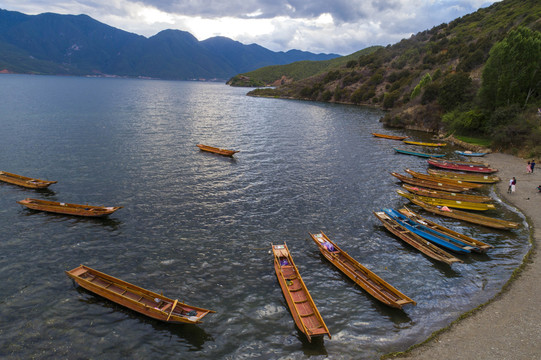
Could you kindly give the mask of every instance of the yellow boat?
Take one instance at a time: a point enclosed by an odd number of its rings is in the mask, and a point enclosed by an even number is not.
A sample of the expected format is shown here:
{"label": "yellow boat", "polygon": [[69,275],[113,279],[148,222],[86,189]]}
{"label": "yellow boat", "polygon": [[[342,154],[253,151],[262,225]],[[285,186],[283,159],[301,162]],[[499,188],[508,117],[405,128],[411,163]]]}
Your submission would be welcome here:
{"label": "yellow boat", "polygon": [[401,190],[397,190],[398,194],[409,199],[414,198],[434,206],[444,206],[461,209],[480,211],[487,211],[485,210],[495,209],[494,204],[478,203],[463,201],[434,198],[425,196],[415,195],[405,192]]}
{"label": "yellow boat", "polygon": [[407,140],[403,140],[404,143],[412,145],[427,146],[436,147],[440,147],[445,146],[448,144],[442,143],[434,143],[420,142]]}

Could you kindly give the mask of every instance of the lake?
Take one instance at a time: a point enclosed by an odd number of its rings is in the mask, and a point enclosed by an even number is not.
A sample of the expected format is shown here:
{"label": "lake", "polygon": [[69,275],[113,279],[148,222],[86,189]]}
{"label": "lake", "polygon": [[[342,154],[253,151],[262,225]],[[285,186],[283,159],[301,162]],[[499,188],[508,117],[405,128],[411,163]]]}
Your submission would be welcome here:
{"label": "lake", "polygon": [[[388,233],[371,212],[387,207],[400,208],[409,202],[395,193],[400,184],[388,173],[407,169],[426,173],[426,159],[394,153],[395,141],[373,138],[371,131],[409,135],[416,140],[431,140],[427,134],[381,128],[381,111],[361,107],[245,96],[248,90],[215,83],[17,75],[0,75],[0,170],[59,182],[44,190],[31,190],[0,182],[0,358],[141,359],[278,359],[293,358],[372,359],[389,352],[404,350],[497,294],[529,249],[527,225],[523,217],[501,202],[486,214],[523,223],[521,230],[501,231],[436,217],[420,211],[421,215],[495,246],[486,254],[458,255],[465,263],[450,266],[433,261]],[[173,325],[152,320],[79,288],[63,273],[82,264],[191,305],[216,310],[197,325]],[[295,326],[274,273],[271,245],[286,242],[307,286],[333,337],[309,344]],[[325,260],[308,235],[322,230],[350,255],[418,303],[401,311],[379,303]],[[123,208],[104,219],[80,218],[27,210],[15,202],[26,197]],[[199,151],[198,143],[240,150],[232,159]],[[454,158],[454,147],[437,149]],[[488,185],[480,192],[497,197]]]}

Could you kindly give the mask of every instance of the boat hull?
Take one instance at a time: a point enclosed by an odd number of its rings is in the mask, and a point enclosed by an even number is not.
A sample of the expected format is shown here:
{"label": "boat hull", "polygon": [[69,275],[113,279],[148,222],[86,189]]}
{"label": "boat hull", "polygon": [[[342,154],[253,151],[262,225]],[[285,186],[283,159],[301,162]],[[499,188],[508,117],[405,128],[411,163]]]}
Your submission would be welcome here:
{"label": "boat hull", "polygon": [[46,188],[52,184],[58,183],[55,181],[50,181],[32,178],[3,171],[0,171],[0,181],[20,186],[27,188],[37,189],[41,189]]}
{"label": "boat hull", "polygon": [[200,144],[195,145],[201,150],[207,152],[209,152],[217,154],[228,157],[232,157],[235,153],[240,152],[237,150],[233,150],[223,149],[206,145]]}
{"label": "boat hull", "polygon": [[446,155],[444,154],[431,154],[419,152],[409,151],[404,149],[392,148],[396,151],[395,152],[402,154],[410,155],[427,158],[435,157],[436,158],[444,157]]}
{"label": "boat hull", "polygon": [[459,209],[471,210],[476,211],[485,211],[495,209],[495,205],[491,204],[470,202],[466,201],[450,200],[417,195],[410,194],[405,192],[401,190],[397,190],[398,194],[409,199],[411,198],[415,198],[428,204],[435,206],[444,206],[451,207]]}
{"label": "boat hull", "polygon": [[397,140],[403,140],[409,137],[407,136],[403,136],[389,135],[376,133],[372,133],[373,136],[375,137],[388,139]]}
{"label": "boat hull", "polygon": [[428,181],[439,182],[455,186],[468,187],[466,188],[473,189],[480,188],[484,186],[484,184],[476,183],[470,183],[457,179],[452,179],[439,177],[429,174],[425,174],[413,171],[409,169],[405,169],[405,172],[415,178]]}
{"label": "boat hull", "polygon": [[390,174],[392,175],[401,181],[408,184],[438,190],[458,193],[466,191],[472,188],[467,187],[451,185],[447,183],[432,181],[414,178],[406,176],[393,172]]}
{"label": "boat hull", "polygon": [[498,182],[502,179],[495,175],[490,175],[471,173],[460,173],[453,171],[448,171],[433,169],[428,169],[427,172],[432,175],[438,178],[444,178],[455,179],[465,181],[470,183],[474,183],[491,184]]}
{"label": "boat hull", "polygon": [[428,163],[432,166],[438,167],[440,168],[458,171],[472,172],[477,173],[486,173],[488,174],[497,172],[498,170],[484,166],[474,165],[470,165],[455,163],[443,160],[435,159],[427,159]]}
{"label": "boat hull", "polygon": [[464,201],[480,203],[490,202],[493,200],[491,197],[479,195],[473,195],[443,191],[413,186],[407,184],[403,184],[402,188],[408,191],[413,194],[428,197],[452,200]]}
{"label": "boat hull", "polygon": [[436,143],[420,142],[404,140],[403,142],[407,144],[414,145],[423,146],[436,147],[440,147],[445,146],[448,144],[442,143]]}
{"label": "boat hull", "polygon": [[87,205],[74,204],[50,201],[28,198],[16,202],[30,209],[35,210],[55,213],[69,215],[89,217],[103,217],[109,215],[121,208],[123,206],[110,207]]}

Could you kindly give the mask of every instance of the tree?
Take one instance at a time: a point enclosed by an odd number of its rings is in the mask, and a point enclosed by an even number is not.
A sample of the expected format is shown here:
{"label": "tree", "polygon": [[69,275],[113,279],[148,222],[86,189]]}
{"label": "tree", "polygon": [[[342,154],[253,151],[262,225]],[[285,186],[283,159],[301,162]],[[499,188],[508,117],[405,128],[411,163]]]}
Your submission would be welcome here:
{"label": "tree", "polygon": [[498,107],[514,104],[526,106],[532,98],[539,98],[541,94],[541,32],[524,27],[519,27],[511,32],[500,42],[496,43],[490,51],[489,56],[482,75],[482,84],[480,95],[482,102],[490,111]]}
{"label": "tree", "polygon": [[460,72],[446,76],[443,80],[440,88],[438,92],[438,102],[445,111],[451,111],[459,105],[465,102],[471,101],[473,97],[473,88],[472,81],[468,73]]}

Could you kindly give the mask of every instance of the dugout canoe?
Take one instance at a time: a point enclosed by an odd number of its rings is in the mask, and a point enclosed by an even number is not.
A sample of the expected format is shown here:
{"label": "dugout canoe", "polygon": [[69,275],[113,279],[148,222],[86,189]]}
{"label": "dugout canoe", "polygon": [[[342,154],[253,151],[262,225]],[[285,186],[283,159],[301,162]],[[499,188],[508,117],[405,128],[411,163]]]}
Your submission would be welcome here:
{"label": "dugout canoe", "polygon": [[16,202],[30,209],[63,214],[90,217],[100,217],[109,215],[123,207],[121,206],[116,206],[112,207],[89,205],[75,204],[43,200],[30,198],[28,198]]}
{"label": "dugout canoe", "polygon": [[201,150],[207,152],[209,152],[229,157],[231,157],[236,153],[240,151],[238,150],[231,150],[219,148],[201,144],[197,144],[196,146]]}
{"label": "dugout canoe", "polygon": [[274,267],[277,278],[290,311],[296,325],[300,331],[304,333],[310,343],[314,337],[324,337],[326,334],[330,339],[331,335],[314,302],[294,262],[286,244],[281,245],[272,245],[272,249],[274,257]]}
{"label": "dugout canoe", "polygon": [[460,171],[480,173],[487,173],[487,174],[496,172],[499,170],[488,167],[479,165],[467,164],[462,164],[454,162],[438,159],[432,158],[427,160],[429,165],[445,169]]}
{"label": "dugout canoe", "polygon": [[492,245],[485,243],[453,230],[425,218],[416,213],[407,207],[403,207],[405,208],[399,209],[399,212],[414,221],[422,225],[429,227],[433,229],[449,236],[470,244],[474,247],[475,250],[484,253],[493,247]]}
{"label": "dugout canoe", "polygon": [[438,158],[443,157],[446,155],[444,154],[430,154],[426,153],[418,152],[402,149],[396,148],[392,148],[396,151],[395,152],[403,154],[410,155],[427,158],[432,158],[430,157]]}
{"label": "dugout canoe", "polygon": [[4,171],[0,171],[0,181],[21,186],[28,188],[39,189],[47,188],[49,185],[57,183],[57,181],[50,181],[28,177],[11,173]]}
{"label": "dugout canoe", "polygon": [[471,157],[481,157],[489,153],[481,152],[461,151],[457,150],[456,150],[455,152],[460,155]]}
{"label": "dugout canoe", "polygon": [[408,169],[403,170],[408,174],[415,178],[431,181],[445,183],[453,185],[458,185],[463,187],[467,187],[470,189],[474,189],[479,188],[484,186],[484,184],[476,183],[469,183],[461,180],[438,177],[434,175],[421,173]]}
{"label": "dugout canoe", "polygon": [[382,223],[385,228],[400,239],[413,247],[427,256],[437,261],[443,262],[449,265],[458,262],[462,263],[463,261],[457,258],[444,250],[407,229],[382,211],[374,212],[374,214]]}
{"label": "dugout canoe", "polygon": [[342,272],[376,299],[391,307],[402,309],[404,305],[411,304],[415,305],[417,303],[396,289],[374,273],[354,259],[348,254],[342,250],[322,232],[315,234],[310,233],[311,239],[315,242],[323,256]]}
{"label": "dugout canoe", "polygon": [[391,172],[391,176],[392,175],[401,181],[408,184],[438,190],[458,193],[470,190],[470,187],[456,186],[441,182],[431,181],[414,178],[403,175],[395,172]]}
{"label": "dugout canoe", "polygon": [[461,209],[477,211],[484,211],[496,209],[494,204],[479,203],[464,201],[443,199],[439,198],[435,198],[424,196],[416,195],[402,191],[403,190],[397,190],[398,194],[409,199],[413,197],[428,204],[436,206],[444,206]]}
{"label": "dugout canoe", "polygon": [[214,311],[188,305],[180,301],[171,299],[155,292],[150,291],[116,278],[83,265],[80,266],[65,273],[79,285],[89,291],[127,308],[154,319],[170,323],[183,323],[194,324],[201,323],[201,319],[209,313],[214,313]]}
{"label": "dugout canoe", "polygon": [[408,185],[409,184],[402,184],[402,188],[411,193],[417,195],[435,198],[463,201],[474,202],[481,203],[490,202],[494,199],[488,196],[478,195],[474,195],[458,193],[443,191],[420,187]]}
{"label": "dugout canoe", "polygon": [[435,169],[428,168],[427,172],[432,175],[441,178],[446,178],[460,180],[472,183],[476,183],[491,184],[495,183],[501,180],[498,176],[494,175],[490,175],[471,173],[460,173],[453,171],[447,171]]}
{"label": "dugout canoe", "polygon": [[404,143],[412,145],[424,146],[435,147],[440,147],[448,145],[445,143],[437,143],[421,142],[405,140],[403,140]]}
{"label": "dugout canoe", "polygon": [[514,222],[490,217],[468,212],[452,209],[444,210],[435,206],[426,203],[416,198],[409,198],[410,202],[421,207],[427,211],[435,214],[460,220],[492,228],[501,229],[517,229],[521,224]]}
{"label": "dugout canoe", "polygon": [[373,136],[376,137],[388,139],[397,140],[403,140],[409,137],[407,136],[401,136],[382,134],[376,133],[372,133]]}

